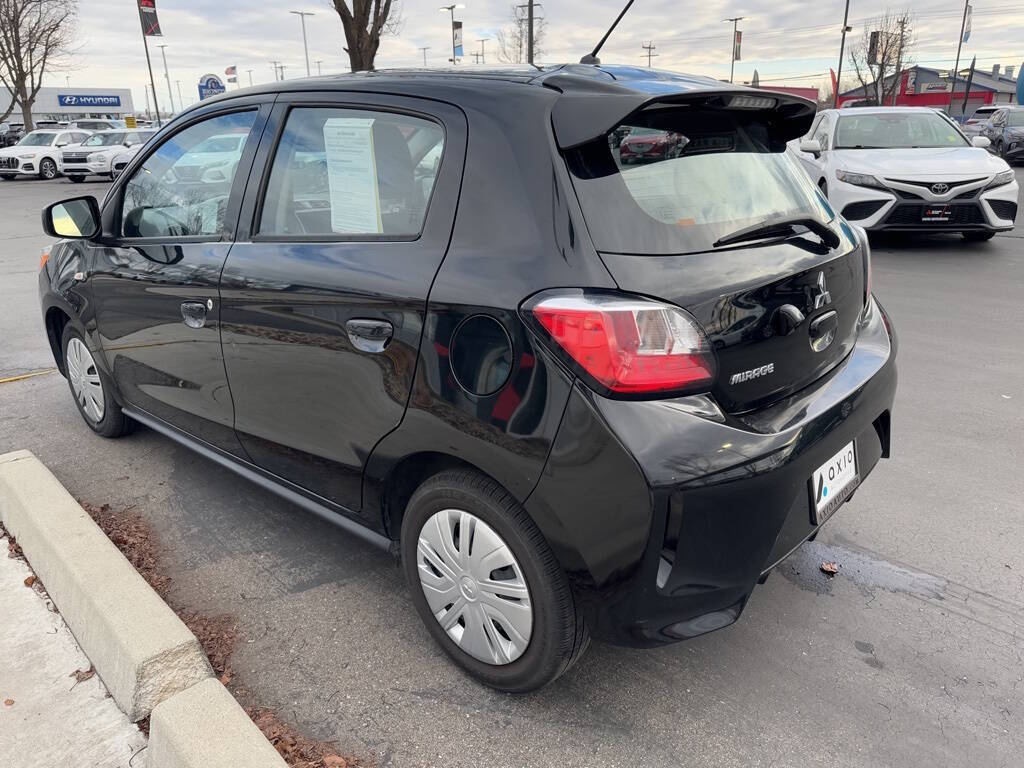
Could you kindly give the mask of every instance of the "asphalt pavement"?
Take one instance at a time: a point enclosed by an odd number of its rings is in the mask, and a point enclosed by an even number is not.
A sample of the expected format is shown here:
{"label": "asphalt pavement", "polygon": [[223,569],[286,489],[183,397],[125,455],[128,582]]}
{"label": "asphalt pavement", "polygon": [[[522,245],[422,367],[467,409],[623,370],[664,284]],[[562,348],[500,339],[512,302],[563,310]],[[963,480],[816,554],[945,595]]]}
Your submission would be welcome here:
{"label": "asphalt pavement", "polygon": [[[98,504],[131,505],[152,522],[162,542],[178,603],[237,617],[243,638],[234,658],[235,683],[305,732],[382,766],[1017,766],[1024,751],[1024,471],[1024,312],[1024,228],[979,245],[946,236],[878,242],[874,250],[874,292],[890,312],[899,334],[900,383],[893,422],[893,453],[824,529],[756,590],[742,619],[730,628],[670,647],[640,651],[595,644],[572,672],[540,692],[523,696],[502,695],[473,683],[446,660],[419,622],[393,559],[144,428],[116,442],[98,439],[81,423],[63,379],[56,373],[0,384],[0,452],[26,447],[37,454],[76,497]],[[36,300],[40,210],[47,202],[84,193],[103,194],[104,184],[73,185],[60,180],[4,182],[0,195],[0,379],[53,367]],[[839,563],[839,574],[829,581],[817,568],[825,559]]]}

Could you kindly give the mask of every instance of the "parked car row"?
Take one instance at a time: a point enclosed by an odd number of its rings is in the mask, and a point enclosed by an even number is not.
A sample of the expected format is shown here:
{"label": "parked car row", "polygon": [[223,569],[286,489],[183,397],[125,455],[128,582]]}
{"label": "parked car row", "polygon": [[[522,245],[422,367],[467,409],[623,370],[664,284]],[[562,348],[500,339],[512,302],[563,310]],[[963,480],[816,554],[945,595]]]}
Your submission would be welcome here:
{"label": "parked car row", "polygon": [[[791,144],[809,176],[843,217],[869,231],[934,232],[960,232],[966,240],[981,241],[1013,228],[1018,208],[1018,185],[1014,173],[1005,160],[987,151],[993,144],[986,134],[968,138],[949,117],[929,108],[897,107],[867,107],[855,109],[819,111],[807,135]],[[1008,139],[1005,135],[999,135],[1000,149]]]}
{"label": "parked car row", "polygon": [[[156,129],[129,129],[109,126],[112,121],[79,121],[83,128],[74,124],[66,128],[45,128],[34,130],[10,146],[0,148],[0,180],[9,181],[20,175],[37,176],[44,179],[53,179],[62,174],[73,182],[81,182],[90,176],[115,178],[115,161],[121,169],[135,152],[156,133]],[[83,126],[92,124],[99,129],[92,132]]]}

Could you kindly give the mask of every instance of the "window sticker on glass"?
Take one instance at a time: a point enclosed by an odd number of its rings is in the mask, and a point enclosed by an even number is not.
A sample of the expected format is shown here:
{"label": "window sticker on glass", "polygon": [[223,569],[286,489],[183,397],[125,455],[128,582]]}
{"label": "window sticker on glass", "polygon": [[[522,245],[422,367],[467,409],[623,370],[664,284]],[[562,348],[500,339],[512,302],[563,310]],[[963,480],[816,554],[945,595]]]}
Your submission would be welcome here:
{"label": "window sticker on glass", "polygon": [[323,125],[324,144],[327,164],[332,230],[337,233],[383,233],[373,137],[374,118],[329,118]]}

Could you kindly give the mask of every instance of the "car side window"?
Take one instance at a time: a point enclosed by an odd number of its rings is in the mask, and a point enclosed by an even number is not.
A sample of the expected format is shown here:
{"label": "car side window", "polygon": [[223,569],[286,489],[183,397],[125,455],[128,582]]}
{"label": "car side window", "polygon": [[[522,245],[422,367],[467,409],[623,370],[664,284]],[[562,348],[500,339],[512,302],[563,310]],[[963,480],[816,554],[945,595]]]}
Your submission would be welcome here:
{"label": "car side window", "polygon": [[237,167],[257,114],[255,109],[217,116],[189,126],[162,143],[135,172],[124,187],[121,224],[122,236],[128,238],[153,237],[176,237],[214,235],[221,231]]}
{"label": "car side window", "polygon": [[819,124],[816,132],[812,138],[818,140],[823,151],[830,149],[830,142],[832,122],[829,117],[824,117]]}
{"label": "car side window", "polygon": [[259,233],[264,236],[289,237],[416,237],[421,232],[428,204],[443,154],[444,132],[440,124],[428,119],[398,113],[327,107],[297,107],[290,112],[276,151],[260,217]]}

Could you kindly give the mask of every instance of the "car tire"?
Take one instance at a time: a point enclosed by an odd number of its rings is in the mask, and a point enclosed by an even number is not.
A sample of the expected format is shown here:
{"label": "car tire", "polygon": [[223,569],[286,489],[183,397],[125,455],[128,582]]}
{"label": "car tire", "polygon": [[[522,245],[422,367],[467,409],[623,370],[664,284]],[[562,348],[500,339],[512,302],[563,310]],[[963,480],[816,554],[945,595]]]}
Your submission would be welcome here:
{"label": "car tire", "polygon": [[96,363],[84,337],[69,323],[65,327],[62,337],[62,347],[66,378],[75,403],[83,419],[92,430],[103,437],[114,438],[127,434],[133,430],[134,422],[124,414],[112,395],[113,388],[112,383]]}
{"label": "car tire", "polygon": [[39,168],[39,177],[45,180],[53,180],[58,176],[59,172],[55,161],[49,158],[44,158],[40,161]]}
{"label": "car tire", "polygon": [[[402,564],[414,604],[432,637],[465,672],[486,685],[507,692],[528,692],[544,686],[568,670],[589,646],[589,635],[564,573],[539,529],[522,507],[493,480],[471,470],[449,470],[429,478],[414,493],[407,506],[401,533]],[[500,596],[490,590],[505,581],[523,597]],[[478,561],[473,558],[473,544],[483,541],[489,553]],[[464,539],[467,543],[465,556],[459,553]],[[463,521],[470,532],[462,539]],[[442,620],[449,620],[449,628],[442,627]],[[434,608],[427,599],[429,589]],[[454,597],[446,607],[442,601]]]}
{"label": "car tire", "polygon": [[1005,157],[1004,150],[1004,145],[1001,139],[995,145],[995,153],[998,157],[1003,158]]}
{"label": "car tire", "polygon": [[982,242],[990,240],[995,236],[995,232],[987,231],[969,231],[961,233],[964,240],[968,242]]}
{"label": "car tire", "polygon": [[73,183],[81,183],[85,181],[85,177],[77,174],[73,174],[71,175],[67,175],[67,178]]}

